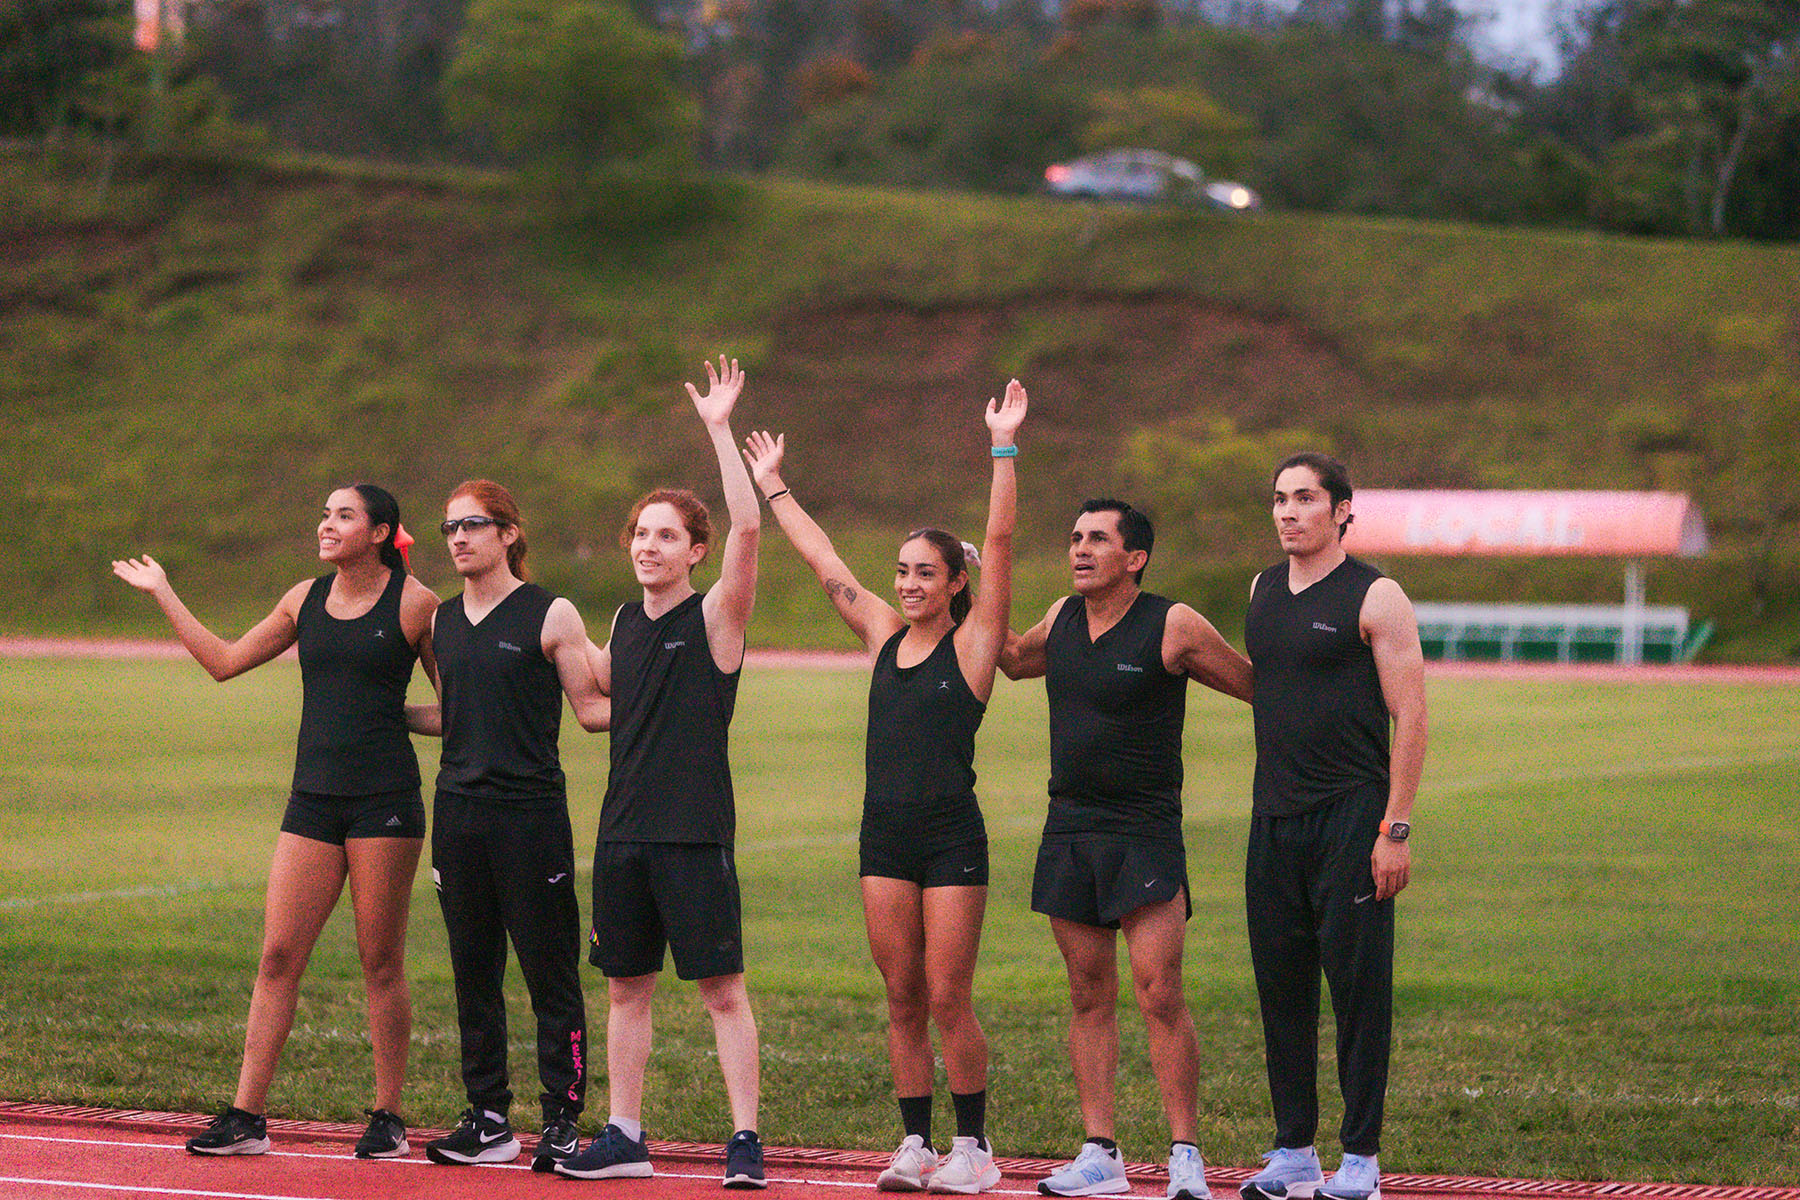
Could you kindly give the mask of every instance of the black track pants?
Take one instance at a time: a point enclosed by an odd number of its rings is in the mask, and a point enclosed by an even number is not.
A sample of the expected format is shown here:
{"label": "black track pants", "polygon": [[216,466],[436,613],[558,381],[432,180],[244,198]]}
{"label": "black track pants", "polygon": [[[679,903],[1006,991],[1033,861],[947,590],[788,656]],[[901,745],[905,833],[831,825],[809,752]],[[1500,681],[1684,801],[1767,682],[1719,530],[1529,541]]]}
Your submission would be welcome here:
{"label": "black track pants", "polygon": [[464,1083],[471,1106],[507,1114],[512,1097],[508,1082],[506,1010],[502,988],[510,935],[537,1019],[538,1059],[544,1112],[582,1110],[586,1085],[585,1009],[579,971],[582,938],[573,874],[572,836],[566,803],[554,800],[534,805],[489,802],[438,791],[432,830],[432,869],[446,926],[455,983]]}
{"label": "black track pants", "polygon": [[1341,1135],[1345,1152],[1372,1155],[1379,1151],[1391,1040],[1394,901],[1375,901],[1370,856],[1386,800],[1386,784],[1368,787],[1319,809],[1291,817],[1253,816],[1248,846],[1245,892],[1251,953],[1264,1027],[1266,1063],[1279,1147],[1298,1148],[1314,1144],[1318,1122],[1317,1069],[1321,971],[1329,986],[1336,1024],[1338,1077],[1345,1107]]}

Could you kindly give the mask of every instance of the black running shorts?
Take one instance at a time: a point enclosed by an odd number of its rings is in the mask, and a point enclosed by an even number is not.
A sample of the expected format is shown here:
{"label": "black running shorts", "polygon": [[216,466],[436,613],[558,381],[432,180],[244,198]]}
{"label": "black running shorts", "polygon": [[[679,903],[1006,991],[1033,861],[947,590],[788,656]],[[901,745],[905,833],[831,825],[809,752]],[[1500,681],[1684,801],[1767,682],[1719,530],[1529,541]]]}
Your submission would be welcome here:
{"label": "black running shorts", "polygon": [[952,812],[940,812],[923,819],[917,806],[865,808],[859,841],[860,875],[904,880],[923,888],[955,886],[985,886],[988,882],[988,841],[979,809],[972,798],[964,805],[955,805]]}
{"label": "black running shorts", "polygon": [[291,794],[281,825],[281,831],[316,841],[342,846],[350,838],[423,838],[426,830],[426,818],[420,788],[356,796],[339,796],[297,791]]}
{"label": "black running shorts", "polygon": [[743,972],[740,894],[731,848],[714,844],[603,842],[596,849],[589,960],[608,977],[627,978],[660,972],[666,945],[680,979],[697,980]]}
{"label": "black running shorts", "polygon": [[[1087,925],[1117,929],[1123,917],[1147,905],[1162,903],[1187,890],[1185,850],[1181,841],[1094,833],[1046,836],[1040,847],[1034,873],[1031,907],[1034,912]],[[1186,901],[1186,916],[1192,918],[1191,894]]]}

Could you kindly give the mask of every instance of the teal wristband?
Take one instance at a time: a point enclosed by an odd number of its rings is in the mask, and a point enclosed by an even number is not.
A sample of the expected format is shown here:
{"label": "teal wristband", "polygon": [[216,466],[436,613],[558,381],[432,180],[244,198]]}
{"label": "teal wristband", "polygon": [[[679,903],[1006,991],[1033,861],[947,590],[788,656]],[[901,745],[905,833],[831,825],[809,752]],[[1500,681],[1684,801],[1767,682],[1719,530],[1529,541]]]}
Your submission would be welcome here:
{"label": "teal wristband", "polygon": [[1020,449],[1016,445],[998,446],[991,447],[990,453],[992,458],[1008,458],[1017,457]]}

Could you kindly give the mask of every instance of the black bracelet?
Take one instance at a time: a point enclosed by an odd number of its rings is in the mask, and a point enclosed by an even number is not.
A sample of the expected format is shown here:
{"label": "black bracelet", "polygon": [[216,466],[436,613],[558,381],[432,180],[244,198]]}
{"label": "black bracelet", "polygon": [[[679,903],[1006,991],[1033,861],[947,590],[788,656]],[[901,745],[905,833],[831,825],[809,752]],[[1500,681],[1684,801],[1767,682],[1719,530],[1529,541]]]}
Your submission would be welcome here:
{"label": "black bracelet", "polygon": [[784,496],[788,496],[791,492],[791,488],[784,488],[776,492],[767,496],[765,501],[771,502]]}

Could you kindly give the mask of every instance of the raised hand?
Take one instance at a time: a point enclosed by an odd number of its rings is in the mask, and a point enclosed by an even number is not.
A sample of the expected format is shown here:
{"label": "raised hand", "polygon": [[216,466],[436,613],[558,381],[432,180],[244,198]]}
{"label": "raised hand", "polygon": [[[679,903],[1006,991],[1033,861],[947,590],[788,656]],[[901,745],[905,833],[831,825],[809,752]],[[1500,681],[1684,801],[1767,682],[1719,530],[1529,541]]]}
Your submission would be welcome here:
{"label": "raised hand", "polygon": [[709,426],[722,425],[728,421],[743,388],[745,377],[736,359],[728,360],[721,354],[716,370],[710,359],[705,365],[708,381],[707,391],[702,395],[691,382],[684,384],[702,421]]}
{"label": "raised hand", "polygon": [[112,571],[117,577],[138,590],[150,594],[169,585],[165,569],[146,553],[141,559],[116,560],[112,562]]}
{"label": "raised hand", "polygon": [[1028,398],[1025,390],[1017,379],[1012,379],[1008,383],[1003,400],[991,399],[985,411],[985,419],[991,435],[992,445],[999,446],[1013,444],[1016,434],[1024,419],[1028,408]]}
{"label": "raised hand", "polygon": [[765,431],[753,431],[746,439],[745,459],[750,469],[753,480],[765,497],[783,487],[780,471],[785,451],[785,434],[772,436]]}

